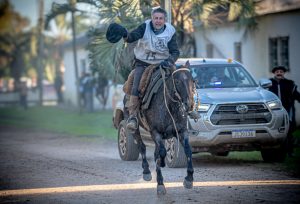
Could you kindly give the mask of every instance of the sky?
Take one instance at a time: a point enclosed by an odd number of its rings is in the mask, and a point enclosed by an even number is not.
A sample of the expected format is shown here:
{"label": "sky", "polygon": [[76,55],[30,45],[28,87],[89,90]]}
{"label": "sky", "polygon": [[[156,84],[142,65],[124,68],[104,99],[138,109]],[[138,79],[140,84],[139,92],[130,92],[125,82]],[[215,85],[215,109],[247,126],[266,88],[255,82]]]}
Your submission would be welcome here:
{"label": "sky", "polygon": [[[21,15],[26,17],[30,20],[31,26],[35,26],[37,24],[39,12],[38,9],[40,0],[9,0],[9,2],[13,5],[15,10],[21,14]],[[65,3],[68,1],[66,0],[44,0],[44,15],[45,15],[51,10],[51,6],[53,2],[60,3]]]}
{"label": "sky", "polygon": [[[13,6],[15,11],[16,11],[22,15],[20,16],[27,17],[30,21],[30,25],[28,29],[32,27],[37,25],[39,16],[39,2],[42,0],[9,0],[9,1]],[[59,4],[63,4],[68,3],[68,0],[43,0],[44,2],[44,10],[43,14],[44,16],[50,12],[51,11],[52,3],[54,2]],[[49,31],[44,31],[46,35],[53,36],[57,35],[60,32],[57,27],[54,21],[50,21],[50,24]],[[80,9],[80,10],[91,11],[90,15],[91,13],[97,13],[97,10],[86,4],[80,4],[76,7]],[[91,17],[89,23],[92,25],[97,24],[97,18],[95,18]],[[65,30],[66,34],[71,35],[70,30]],[[67,18],[70,20],[71,16],[67,14]]]}

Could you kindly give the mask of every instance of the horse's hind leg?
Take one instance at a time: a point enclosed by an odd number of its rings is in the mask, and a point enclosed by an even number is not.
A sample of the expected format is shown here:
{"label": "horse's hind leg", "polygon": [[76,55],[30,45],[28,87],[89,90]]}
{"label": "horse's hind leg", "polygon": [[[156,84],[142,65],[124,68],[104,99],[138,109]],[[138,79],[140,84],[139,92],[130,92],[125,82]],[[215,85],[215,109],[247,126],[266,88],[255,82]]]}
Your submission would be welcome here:
{"label": "horse's hind leg", "polygon": [[166,194],[166,189],[163,182],[163,178],[161,170],[162,164],[164,167],[164,159],[166,155],[166,151],[160,135],[156,132],[152,133],[152,135],[154,139],[155,145],[155,149],[154,156],[156,165],[157,181],[157,193],[158,195],[162,195]]}
{"label": "horse's hind leg", "polygon": [[187,132],[185,132],[183,139],[180,140],[181,144],[183,145],[184,149],[187,159],[187,176],[185,178],[184,183],[183,183],[185,188],[190,189],[193,187],[193,175],[194,171],[192,161],[192,153],[191,148],[189,142],[189,138]]}
{"label": "horse's hind leg", "polygon": [[146,147],[141,138],[140,133],[138,128],[135,132],[134,136],[138,144],[138,146],[140,153],[142,157],[142,161],[143,175],[143,179],[146,181],[150,181],[152,180],[151,171],[150,171],[148,162],[146,156]]}

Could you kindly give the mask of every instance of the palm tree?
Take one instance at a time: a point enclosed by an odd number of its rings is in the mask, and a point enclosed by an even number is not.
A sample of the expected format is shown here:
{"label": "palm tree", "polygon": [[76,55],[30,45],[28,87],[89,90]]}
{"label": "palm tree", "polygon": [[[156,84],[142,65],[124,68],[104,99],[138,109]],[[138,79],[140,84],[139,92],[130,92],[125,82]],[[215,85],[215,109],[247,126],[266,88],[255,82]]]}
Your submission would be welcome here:
{"label": "palm tree", "polygon": [[[203,29],[213,25],[215,26],[227,22],[238,22],[237,25],[252,28],[256,26],[255,15],[255,6],[254,1],[250,0],[172,0],[172,23],[175,27],[177,31],[178,43],[180,47],[182,56],[195,56],[196,52],[195,39],[193,34],[194,28],[193,23],[200,20],[204,25]],[[131,68],[132,50],[135,45],[128,44],[124,44],[122,40],[115,44],[109,44],[105,38],[105,33],[103,29],[94,28],[89,31],[90,42],[88,48],[90,52],[91,67],[100,74],[112,78],[113,70],[117,73],[120,73],[123,79],[126,79]],[[151,8],[158,5],[163,1],[156,0],[152,1],[126,0],[117,0],[113,1],[99,0],[98,8],[104,23],[116,22],[121,24],[130,30],[143,21],[145,17],[150,18]]]}
{"label": "palm tree", "polygon": [[43,75],[44,69],[42,64],[43,56],[43,49],[44,51],[43,45],[44,47],[42,31],[43,31],[43,16],[44,4],[43,0],[40,0],[39,3],[39,10],[38,29],[37,35],[38,39],[38,56],[37,60],[38,78],[38,86],[40,90],[39,93],[39,105],[42,106],[43,104]]}
{"label": "palm tree", "polygon": [[52,6],[51,12],[46,16],[45,27],[46,28],[48,28],[49,24],[50,21],[56,17],[60,15],[65,14],[70,12],[72,17],[71,23],[72,35],[72,42],[74,61],[75,77],[76,81],[77,99],[77,103],[79,107],[81,113],[79,86],[79,81],[78,66],[77,61],[76,40],[76,29],[75,16],[75,12],[80,12],[80,13],[84,12],[76,8],[76,4],[79,3],[85,3],[96,6],[98,1],[94,0],[70,0],[65,4],[61,4],[53,3]]}
{"label": "palm tree", "polygon": [[24,32],[24,30],[29,24],[29,20],[23,17],[19,14],[13,10],[13,8],[7,0],[0,3],[0,65],[0,78],[6,76],[10,76],[14,78],[14,85],[15,89],[19,83],[21,77],[25,72],[25,54],[28,54],[28,50],[30,50],[32,35],[33,37],[33,32],[29,31]]}
{"label": "palm tree", "polygon": [[[124,80],[128,75],[131,68],[133,56],[132,50],[134,45],[130,44],[124,44],[122,40],[117,43],[112,44],[107,41],[105,37],[105,25],[112,22],[116,22],[123,25],[129,30],[133,28],[138,24],[142,22],[144,17],[143,13],[147,12],[147,9],[141,9],[140,2],[139,0],[117,0],[112,2],[110,1],[100,1],[102,2],[99,7],[98,6],[104,29],[103,27],[97,28],[93,28],[89,31],[88,35],[89,39],[89,44],[87,48],[90,52],[89,57],[91,62],[90,66],[93,72],[97,72],[99,76],[104,77],[111,80],[114,76],[115,72],[121,72],[121,78],[115,78],[115,80]],[[116,77],[120,77],[117,73]]]}

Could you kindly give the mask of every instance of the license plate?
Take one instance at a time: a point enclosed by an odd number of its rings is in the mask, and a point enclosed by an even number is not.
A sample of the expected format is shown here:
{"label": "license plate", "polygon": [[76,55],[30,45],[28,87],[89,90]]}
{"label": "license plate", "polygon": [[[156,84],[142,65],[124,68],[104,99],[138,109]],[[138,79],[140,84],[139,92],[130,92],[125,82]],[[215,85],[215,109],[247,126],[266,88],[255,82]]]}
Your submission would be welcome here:
{"label": "license plate", "polygon": [[254,130],[233,130],[232,133],[232,138],[247,138],[256,137],[256,131]]}

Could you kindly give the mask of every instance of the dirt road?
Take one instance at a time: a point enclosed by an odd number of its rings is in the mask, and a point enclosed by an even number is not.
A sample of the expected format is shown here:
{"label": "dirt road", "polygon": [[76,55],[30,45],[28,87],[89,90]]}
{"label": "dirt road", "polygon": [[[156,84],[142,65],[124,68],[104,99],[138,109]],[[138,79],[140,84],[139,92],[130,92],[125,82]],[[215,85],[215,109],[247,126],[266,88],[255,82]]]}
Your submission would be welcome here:
{"label": "dirt road", "polygon": [[187,170],[183,168],[177,169],[163,168],[163,174],[167,189],[167,195],[158,197],[156,193],[156,187],[155,170],[153,158],[153,148],[148,148],[148,156],[153,179],[150,183],[142,180],[141,160],[130,162],[124,162],[119,159],[116,141],[108,140],[94,136],[83,136],[77,137],[23,129],[16,129],[0,126],[0,203],[120,203],[124,204],[129,203],[300,203],[300,180],[285,172],[282,164],[267,164],[260,161],[240,161],[232,159],[226,159],[209,156],[197,156],[193,159],[195,170],[194,177],[195,181],[193,189],[187,190],[181,185]]}

